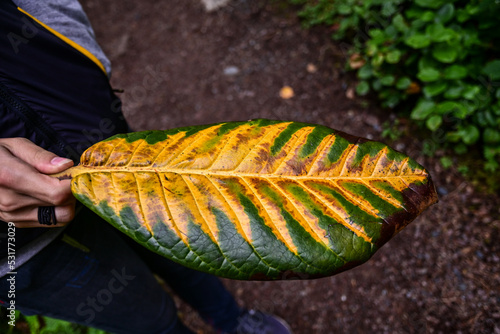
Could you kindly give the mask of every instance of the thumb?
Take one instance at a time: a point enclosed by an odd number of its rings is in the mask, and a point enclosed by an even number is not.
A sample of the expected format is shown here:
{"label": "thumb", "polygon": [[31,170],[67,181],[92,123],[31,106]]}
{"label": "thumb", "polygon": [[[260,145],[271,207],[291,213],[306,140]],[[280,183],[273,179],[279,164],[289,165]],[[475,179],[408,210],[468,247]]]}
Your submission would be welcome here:
{"label": "thumb", "polygon": [[24,138],[14,138],[3,141],[4,146],[15,156],[21,160],[32,166],[40,172],[44,174],[51,174],[63,171],[73,165],[73,161],[69,159],[57,156],[57,155],[42,148],[36,145],[30,141]]}
{"label": "thumb", "polygon": [[71,159],[55,156],[50,160],[50,164],[48,167],[46,163],[41,164],[40,167],[35,166],[39,171],[45,174],[52,174],[64,171],[70,167],[74,164],[72,160]]}

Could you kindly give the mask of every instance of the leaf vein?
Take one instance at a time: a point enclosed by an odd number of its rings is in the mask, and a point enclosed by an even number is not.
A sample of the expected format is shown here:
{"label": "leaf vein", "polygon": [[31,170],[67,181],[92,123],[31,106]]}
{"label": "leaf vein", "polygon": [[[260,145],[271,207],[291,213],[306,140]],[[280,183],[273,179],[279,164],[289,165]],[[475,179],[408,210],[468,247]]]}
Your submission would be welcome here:
{"label": "leaf vein", "polygon": [[317,153],[313,160],[312,160],[309,168],[306,174],[306,175],[310,175],[315,165],[321,156],[325,156],[321,153],[325,153],[323,152],[323,148],[329,144],[334,138],[335,140],[335,136],[329,135],[328,134],[328,138],[325,140],[324,138],[321,143],[316,150]]}
{"label": "leaf vein", "polygon": [[177,160],[179,160],[184,153],[185,152],[190,148],[192,148],[199,140],[205,136],[206,136],[206,132],[209,132],[209,130],[214,130],[212,129],[216,126],[212,126],[199,132],[195,134],[195,138],[191,138],[186,147],[185,147],[179,152],[175,154],[173,154],[173,158],[169,161],[165,163],[169,165],[170,165]]}
{"label": "leaf vein", "polygon": [[408,163],[409,158],[407,158],[409,157],[405,158],[403,163],[400,167],[397,175],[400,176],[401,176],[401,174]]}
{"label": "leaf vein", "polygon": [[370,175],[370,177],[373,177],[374,174],[377,169],[377,167],[381,159],[387,152],[387,148],[386,147],[378,153],[378,156],[376,161],[375,161],[373,169]]}
{"label": "leaf vein", "polygon": [[270,129],[249,151],[245,155],[232,170],[233,171],[237,169],[250,155],[255,149],[259,147],[259,146],[269,135],[273,133],[272,129]]}
{"label": "leaf vein", "polygon": [[134,180],[136,184],[137,190],[137,202],[139,210],[139,212],[142,216],[144,224],[145,224],[147,229],[151,232],[151,225],[147,222],[147,218],[145,214],[144,213],[144,208],[143,203],[141,198],[140,189],[139,183],[137,178],[136,173],[132,173]]}
{"label": "leaf vein", "polygon": [[389,194],[385,194],[380,190],[364,180],[364,179],[359,180],[371,191],[375,193],[381,198],[392,205],[399,207],[403,209],[404,209],[404,206],[393,197]]}
{"label": "leaf vein", "polygon": [[[241,178],[249,188],[257,199],[266,214],[268,218],[267,221],[275,227],[276,233],[278,233],[281,237],[282,241],[288,249],[298,258],[305,264],[309,267],[316,268],[314,269],[319,269],[308,262],[301,256],[297,252],[296,254],[290,250],[294,247],[290,247],[289,243],[288,245],[286,241],[286,240],[279,230],[270,217],[270,215],[266,208],[264,204],[259,197],[258,192],[252,188],[252,186],[243,178]],[[281,241],[279,238],[278,241]]]}
{"label": "leaf vein", "polygon": [[106,159],[106,161],[102,164],[107,166],[109,163],[109,159],[110,161],[111,156],[114,152],[116,149],[119,143],[122,143],[122,142],[126,140],[122,138],[119,142],[114,145],[113,146],[113,147],[109,153],[109,154]]}
{"label": "leaf vein", "polygon": [[365,203],[361,201],[353,194],[344,187],[342,187],[336,182],[332,182],[334,186],[339,192],[343,194],[345,198],[353,204],[359,206],[362,210],[371,215],[377,217],[379,217],[378,212],[374,211],[375,209],[369,206]]}
{"label": "leaf vein", "polygon": [[340,173],[339,174],[340,176],[344,175],[344,173],[347,168],[347,162],[354,151],[357,150],[360,139],[357,139],[355,143],[349,148],[349,151],[342,160],[341,162],[342,168]]}
{"label": "leaf vein", "polygon": [[[156,174],[160,183],[160,184],[162,191],[162,198],[164,202],[166,211],[169,217],[175,232],[180,240],[187,246],[182,237],[181,232],[171,212],[171,210],[168,203],[167,196],[165,192],[165,187],[163,182],[161,178],[161,174],[160,173],[156,171]],[[186,237],[187,237],[183,232],[182,234]]]}
{"label": "leaf vein", "polygon": [[331,252],[332,253],[339,259],[345,263],[346,261],[338,254],[329,247],[323,240],[323,236],[320,235],[309,222],[309,221],[302,213],[292,200],[289,200],[287,195],[284,190],[283,190],[278,186],[271,181],[267,181],[284,196],[284,199],[288,201],[294,208],[298,213],[302,219],[308,225],[311,230],[318,238],[323,246],[325,246],[326,250]]}
{"label": "leaf vein", "polygon": [[[278,174],[278,172],[282,165],[286,162],[293,160],[293,158],[297,156],[295,155],[297,154],[293,153],[297,149],[296,145],[299,140],[303,137],[309,134],[311,131],[309,131],[309,133],[304,130],[304,128],[302,128],[296,132],[295,133],[295,134],[300,131],[300,133],[295,139],[292,145],[290,145],[290,149],[286,152],[286,154],[275,169],[269,174]],[[283,131],[287,130],[285,128]]]}
{"label": "leaf vein", "polygon": [[323,198],[320,193],[317,192],[302,182],[298,181],[302,185],[304,189],[310,193],[316,198],[324,205],[328,208],[327,209],[338,219],[336,219],[339,223],[347,228],[353,232],[359,237],[363,238],[366,241],[371,243],[371,238],[363,231],[359,229],[345,221],[345,219],[343,218],[337,213],[335,211],[328,202],[328,201]]}
{"label": "leaf vein", "polygon": [[[156,163],[158,159],[164,151],[168,148],[172,147],[173,145],[178,143],[182,138],[176,138],[175,141],[167,143],[170,145],[163,145],[159,151],[159,152],[156,157],[152,160],[151,166],[154,166]],[[172,140],[171,138],[170,140]]]}
{"label": "leaf vein", "polygon": [[[241,220],[237,214],[236,213],[230,202],[222,192],[209,177],[205,177],[211,182],[214,187],[221,195],[223,197],[229,208],[233,213],[236,218],[237,222],[234,222],[239,225],[241,230],[243,234],[244,240],[246,240],[248,245],[252,248],[253,252],[260,260],[262,262],[271,269],[273,269],[277,270],[277,268],[275,268],[265,261],[263,257],[258,253],[253,244],[249,241],[248,242],[249,238],[245,233],[243,228]],[[248,259],[251,255],[249,255]]]}
{"label": "leaf vein", "polygon": [[134,150],[129,156],[129,159],[125,165],[124,163],[124,167],[129,167],[132,162],[134,157],[136,153],[143,144],[147,142],[145,140],[141,140]]}
{"label": "leaf vein", "polygon": [[219,251],[220,255],[232,266],[237,269],[240,273],[245,274],[242,270],[231,261],[221,249],[217,239],[218,239],[214,232],[211,228],[207,218],[206,217],[202,209],[201,209],[192,187],[195,187],[189,179],[189,183],[182,174],[181,176],[180,174],[181,178],[188,188],[191,196],[192,196],[197,209],[206,226],[207,226],[208,231],[209,231],[214,243]]}

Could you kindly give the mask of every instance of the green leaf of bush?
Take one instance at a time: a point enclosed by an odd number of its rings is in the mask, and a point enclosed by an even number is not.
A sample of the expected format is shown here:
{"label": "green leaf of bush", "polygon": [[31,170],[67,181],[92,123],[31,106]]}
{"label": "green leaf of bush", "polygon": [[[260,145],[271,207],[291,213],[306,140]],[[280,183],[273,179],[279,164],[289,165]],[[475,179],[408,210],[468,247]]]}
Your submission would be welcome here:
{"label": "green leaf of bush", "polygon": [[469,5],[465,7],[466,11],[471,15],[475,15],[481,10],[480,6],[472,4]]}
{"label": "green leaf of bush", "polygon": [[[427,11],[423,13],[423,14],[420,18],[421,21],[425,22],[429,22],[435,19],[435,13],[432,11]],[[415,21],[413,22],[417,22],[419,21]]]}
{"label": "green leaf of bush", "polygon": [[370,29],[368,33],[372,39],[376,44],[380,44],[385,41],[385,35],[383,30],[379,29]]}
{"label": "green leaf of bush", "polygon": [[443,24],[448,22],[453,18],[455,10],[454,6],[452,3],[448,3],[444,5],[444,6],[440,8],[436,14],[436,20],[441,23],[443,23]]}
{"label": "green leaf of bush", "polygon": [[500,78],[500,60],[493,60],[495,61],[491,61],[484,66],[482,70],[482,73],[486,75],[492,80],[499,80]]}
{"label": "green leaf of bush", "polygon": [[454,111],[453,115],[458,118],[461,119],[465,119],[469,113],[468,109],[462,105],[463,104],[458,103],[455,110]]}
{"label": "green leaf of bush", "polygon": [[352,10],[351,6],[344,4],[342,4],[338,6],[338,10],[339,14],[343,15],[347,15],[351,13],[352,11]]}
{"label": "green leaf of bush", "polygon": [[433,57],[437,60],[444,63],[451,63],[455,61],[456,60],[459,53],[459,48],[455,46],[447,44],[448,43],[441,43],[434,46],[432,52]]}
{"label": "green leaf of bush", "polygon": [[405,44],[415,49],[418,49],[423,48],[429,46],[431,41],[429,37],[430,36],[428,36],[424,34],[416,34],[411,36],[410,36],[405,40]]}
{"label": "green leaf of bush", "polygon": [[399,62],[401,57],[401,51],[397,50],[393,50],[389,52],[388,52],[386,56],[386,61],[391,64],[395,64]]}
{"label": "green leaf of bush", "polygon": [[433,112],[435,107],[435,103],[433,101],[425,100],[422,99],[413,110],[411,114],[411,118],[415,120],[422,120],[426,119],[428,115],[429,115]]}
{"label": "green leaf of bush", "polygon": [[363,79],[367,79],[371,77],[372,77],[373,73],[372,66],[371,68],[370,64],[366,64],[359,69],[357,74],[358,78]]}
{"label": "green leaf of bush", "polygon": [[416,19],[422,16],[422,14],[424,11],[423,9],[416,6],[410,6],[409,8],[404,11],[404,17],[406,17],[409,21],[413,21],[411,20]]}
{"label": "green leaf of bush", "polygon": [[398,105],[401,100],[400,95],[398,94],[391,94],[386,100],[384,105],[383,106],[391,109]]}
{"label": "green leaf of bush", "polygon": [[431,8],[435,9],[443,5],[446,2],[443,0],[415,0],[415,3],[420,6],[423,7],[427,8]]}
{"label": "green leaf of bush", "polygon": [[441,165],[446,169],[452,166],[453,165],[453,161],[450,157],[446,156],[440,158]]}
{"label": "green leaf of bush", "polygon": [[370,87],[367,81],[361,81],[356,87],[356,93],[361,96],[368,94]]}
{"label": "green leaf of bush", "polygon": [[378,53],[374,55],[372,59],[371,64],[376,68],[380,67],[384,61],[384,55],[380,53]]}
{"label": "green leaf of bush", "polygon": [[470,14],[464,9],[458,9],[456,14],[456,18],[459,23],[463,23],[470,19]]}
{"label": "green leaf of bush", "polygon": [[430,25],[426,28],[426,32],[434,42],[446,42],[451,40],[456,37],[456,34],[452,29],[446,28],[440,23],[435,23]]}
{"label": "green leaf of bush", "polygon": [[391,86],[393,85],[395,81],[395,77],[392,75],[386,75],[380,79],[381,84],[385,86]]}
{"label": "green leaf of bush", "polygon": [[467,150],[467,146],[462,143],[461,143],[454,146],[454,150],[457,154],[461,155],[467,153],[468,149]]}
{"label": "green leaf of bush", "polygon": [[447,67],[444,71],[444,78],[447,79],[452,80],[461,79],[467,76],[468,72],[466,67],[459,65],[454,65]]}
{"label": "green leaf of bush", "polygon": [[417,78],[422,81],[425,82],[429,82],[436,81],[440,76],[440,72],[437,70],[433,68],[423,68],[425,69],[421,69],[417,75]]}
{"label": "green leaf of bush", "polygon": [[489,110],[481,110],[474,115],[477,119],[477,124],[484,128],[487,128],[491,126],[493,127],[497,127],[497,123],[495,118],[494,113]]}
{"label": "green leaf of bush", "polygon": [[421,55],[419,59],[417,57],[418,61],[418,69],[421,70],[428,68],[432,68],[435,69],[442,66],[442,64],[435,60],[432,56],[427,54],[427,51],[424,56]]}
{"label": "green leaf of bush", "polygon": [[462,94],[463,97],[469,100],[474,100],[480,91],[480,86],[476,85],[468,85],[464,90]]}
{"label": "green leaf of bush", "polygon": [[444,92],[446,89],[448,85],[445,81],[439,81],[427,85],[423,88],[423,92],[427,98],[432,97],[440,94]]}
{"label": "green leaf of bush", "polygon": [[452,112],[453,116],[457,117],[458,118],[463,119],[467,116],[468,112],[468,110],[461,104],[454,101],[445,101],[438,104],[437,105],[435,109],[435,112],[442,115],[448,113]]}
{"label": "green leaf of bush", "polygon": [[407,77],[401,77],[396,83],[396,88],[401,90],[405,90],[406,89],[410,86],[411,82],[411,79]]}
{"label": "green leaf of bush", "polygon": [[427,119],[426,124],[427,128],[433,131],[437,130],[442,123],[442,117],[439,115],[435,115]]}
{"label": "green leaf of bush", "polygon": [[380,91],[382,89],[382,85],[380,81],[380,79],[375,79],[372,83],[372,87],[374,91]]}
{"label": "green leaf of bush", "polygon": [[398,15],[395,15],[392,21],[392,23],[396,29],[403,33],[407,31],[408,31],[409,28],[401,14],[396,14]]}
{"label": "green leaf of bush", "polygon": [[384,1],[386,2],[382,2],[382,9],[381,13],[384,17],[388,17],[394,14],[397,10],[397,8],[393,2],[389,1]]}
{"label": "green leaf of bush", "polygon": [[443,96],[447,99],[456,99],[460,97],[463,90],[463,87],[457,86],[453,87],[451,87],[447,89]]}
{"label": "green leaf of bush", "polygon": [[484,138],[485,143],[492,144],[496,144],[500,143],[500,131],[490,128],[486,128],[483,135],[483,140]]}
{"label": "green leaf of bush", "polygon": [[386,41],[387,43],[387,40],[394,40],[398,38],[399,36],[399,32],[394,25],[388,25],[384,30]]}
{"label": "green leaf of bush", "polygon": [[465,144],[469,145],[473,144],[479,139],[480,133],[476,126],[469,124],[462,128],[459,132],[462,138],[462,140]]}
{"label": "green leaf of bush", "polygon": [[467,28],[469,29],[463,29],[461,33],[462,41],[464,47],[466,48],[477,47],[481,45],[481,41],[479,38],[478,31],[471,28]]}

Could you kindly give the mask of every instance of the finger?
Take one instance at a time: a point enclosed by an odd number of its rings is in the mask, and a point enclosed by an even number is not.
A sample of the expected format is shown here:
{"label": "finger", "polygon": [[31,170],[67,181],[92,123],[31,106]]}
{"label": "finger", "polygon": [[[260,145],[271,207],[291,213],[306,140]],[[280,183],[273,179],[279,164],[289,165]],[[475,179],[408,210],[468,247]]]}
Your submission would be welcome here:
{"label": "finger", "polygon": [[66,158],[59,157],[55,154],[44,149],[36,145],[27,139],[23,138],[11,138],[8,140],[2,140],[0,143],[15,156],[33,167],[40,172],[46,174],[52,174],[60,172],[72,166],[74,161]]}
{"label": "finger", "polygon": [[59,224],[59,223],[55,225],[44,225],[37,222],[14,222],[14,226],[17,228],[40,228],[40,227],[44,228],[48,228],[61,227],[66,225],[68,224]]}
{"label": "finger", "polygon": [[[54,206],[54,204],[49,202],[43,201],[39,199],[29,196],[21,194],[11,190],[3,189],[0,193],[0,211],[5,212],[9,212],[18,210],[24,207]],[[69,197],[64,203],[60,203],[59,205],[68,205],[75,201],[73,197]]]}
{"label": "finger", "polygon": [[[28,195],[56,206],[65,203],[71,197],[70,180],[61,180],[42,174],[33,167],[27,164],[16,156],[10,155],[3,155],[3,160],[0,166],[0,184],[3,188],[13,190],[20,194]],[[0,146],[0,151],[6,149]]]}
{"label": "finger", "polygon": [[25,227],[51,227],[64,226],[73,220],[75,212],[75,202],[68,205],[55,207],[55,214],[57,225],[45,225],[41,224],[38,220],[38,213],[39,207],[29,207],[10,212],[0,212],[0,218],[4,221],[13,222],[18,228],[18,223],[20,228]]}

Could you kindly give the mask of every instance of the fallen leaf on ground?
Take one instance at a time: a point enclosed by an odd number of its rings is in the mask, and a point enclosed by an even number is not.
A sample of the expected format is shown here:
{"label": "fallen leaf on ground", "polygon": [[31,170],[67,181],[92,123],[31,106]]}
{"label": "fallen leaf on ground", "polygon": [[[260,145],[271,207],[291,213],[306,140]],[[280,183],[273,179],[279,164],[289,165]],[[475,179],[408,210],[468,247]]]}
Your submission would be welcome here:
{"label": "fallen leaf on ground", "polygon": [[308,63],[306,68],[307,72],[312,73],[318,72],[317,71],[317,66],[311,63]]}
{"label": "fallen leaf on ground", "polygon": [[355,53],[351,55],[349,59],[349,64],[352,69],[358,69],[362,67],[366,62],[360,54],[356,53]]}
{"label": "fallen leaf on ground", "polygon": [[294,96],[294,92],[292,88],[289,86],[285,86],[283,87],[282,87],[279,93],[280,97],[283,99],[289,99],[293,97]]}
{"label": "fallen leaf on ground", "polygon": [[421,90],[420,86],[416,83],[415,82],[411,82],[410,86],[406,89],[406,93],[409,94],[416,94],[420,92]]}
{"label": "fallen leaf on ground", "polygon": [[346,96],[347,98],[352,100],[355,97],[354,90],[353,88],[348,88],[346,91]]}

